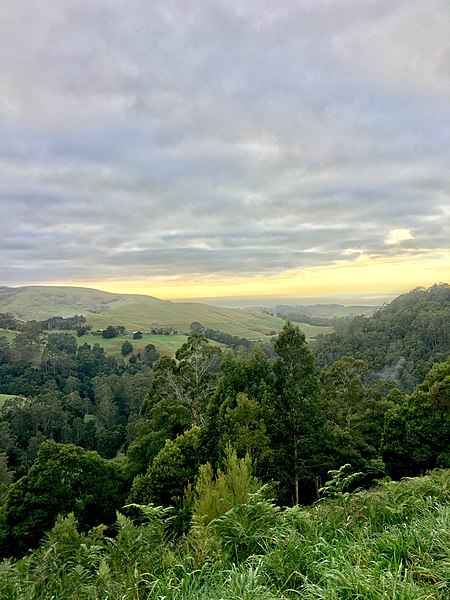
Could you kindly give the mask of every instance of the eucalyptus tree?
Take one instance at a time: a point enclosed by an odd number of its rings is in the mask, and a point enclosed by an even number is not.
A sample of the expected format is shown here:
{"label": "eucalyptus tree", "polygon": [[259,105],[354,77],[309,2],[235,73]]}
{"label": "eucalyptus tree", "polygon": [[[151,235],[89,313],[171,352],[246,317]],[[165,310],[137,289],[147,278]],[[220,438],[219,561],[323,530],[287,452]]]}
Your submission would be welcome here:
{"label": "eucalyptus tree", "polygon": [[287,321],[275,343],[276,358],[273,367],[275,378],[275,386],[274,402],[270,414],[269,427],[274,455],[274,478],[280,482],[281,500],[296,503],[312,499],[316,493],[320,475],[325,472],[328,465],[327,451],[324,443],[326,439],[326,421],[319,401],[318,380],[315,374],[313,357],[307,345],[305,336],[297,326]]}

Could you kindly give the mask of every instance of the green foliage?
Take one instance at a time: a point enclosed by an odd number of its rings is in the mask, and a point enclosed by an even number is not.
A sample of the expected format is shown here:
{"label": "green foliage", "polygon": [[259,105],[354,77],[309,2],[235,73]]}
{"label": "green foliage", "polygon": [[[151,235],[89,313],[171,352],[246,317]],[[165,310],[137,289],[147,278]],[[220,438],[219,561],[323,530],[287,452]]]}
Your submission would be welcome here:
{"label": "green foliage", "polygon": [[58,515],[73,512],[83,530],[102,523],[111,523],[114,518],[115,510],[122,506],[125,496],[125,482],[120,467],[101,458],[95,453],[86,451],[73,445],[57,444],[51,441],[45,441],[41,446],[34,462],[28,474],[10,487],[5,500],[3,516],[0,526],[1,551],[4,556],[21,554],[38,544],[43,534],[53,526]]}
{"label": "green foliage", "polygon": [[225,559],[233,563],[241,563],[253,555],[267,553],[276,542],[280,532],[278,521],[278,514],[280,510],[274,503],[263,496],[268,491],[262,488],[252,494],[248,494],[245,500],[232,506],[225,514],[217,517],[209,523],[208,532],[213,535],[218,544]]}
{"label": "green foliage", "polygon": [[351,357],[344,357],[320,373],[320,399],[326,415],[329,432],[330,453],[339,464],[350,462],[355,469],[364,470],[366,474],[366,483],[375,478],[379,478],[385,473],[385,468],[380,460],[380,449],[381,445],[386,413],[395,406],[394,401],[383,397],[373,383],[367,380],[368,366],[364,361],[357,360]]}
{"label": "green foliage", "polygon": [[8,462],[6,453],[0,451],[0,503],[3,501],[9,487],[12,482],[13,478],[13,474],[8,468]]}
{"label": "green foliage", "polygon": [[263,410],[260,404],[254,399],[250,398],[243,392],[237,394],[236,399],[236,406],[233,408],[226,408],[224,419],[224,425],[225,431],[222,438],[221,445],[225,446],[229,444],[234,448],[239,456],[249,455],[256,463],[263,465],[272,458],[272,451],[270,447],[270,441],[263,415]]}
{"label": "green foliage", "polygon": [[143,354],[141,356],[142,361],[146,364],[152,366],[160,359],[160,355],[156,348],[154,344],[147,344],[144,348]]}
{"label": "green foliage", "polygon": [[331,479],[325,483],[324,487],[319,489],[319,495],[323,497],[341,497],[353,483],[356,480],[360,479],[363,473],[359,472],[353,472],[350,464],[346,464],[335,470],[331,470],[327,473],[331,476]]}
{"label": "green foliage", "polygon": [[275,376],[275,401],[270,413],[269,429],[272,439],[272,446],[274,450],[274,467],[273,478],[280,482],[282,501],[286,503],[297,503],[311,500],[316,494],[317,479],[326,464],[324,442],[327,436],[325,416],[318,399],[318,381],[314,371],[313,358],[307,346],[304,334],[293,324],[287,321],[275,344],[276,359],[273,367]]}
{"label": "green foliage", "polygon": [[249,349],[253,346],[253,342],[252,342],[246,338],[236,336],[220,331],[208,328],[203,331],[206,338],[212,340],[216,341],[227,346],[236,350],[242,347],[243,348]]}
{"label": "green foliage", "polygon": [[383,440],[382,453],[391,475],[396,478],[407,475],[416,475],[428,469],[439,467],[450,467],[449,441],[450,437],[450,403],[448,399],[450,395],[450,358],[446,362],[435,365],[430,371],[424,381],[411,395],[406,397],[387,414]]}
{"label": "green foliage", "polygon": [[125,340],[122,345],[121,348],[121,355],[125,357],[129,355],[133,351],[133,347],[131,343],[127,340]]}
{"label": "green foliage", "polygon": [[435,471],[426,477],[386,483],[372,491],[364,491],[350,495],[345,514],[339,498],[321,501],[308,509],[297,507],[281,510],[265,497],[264,489],[250,495],[208,524],[209,552],[202,555],[199,540],[189,536],[176,542],[167,535],[171,517],[168,509],[152,505],[133,507],[141,513],[139,524],[122,515],[117,515],[114,537],[106,537],[102,527],[81,534],[73,515],[58,519],[53,529],[45,536],[41,547],[18,562],[7,560],[0,564],[0,598],[7,600],[94,600],[99,599],[143,600],[151,597],[172,600],[275,600],[300,597],[309,600],[340,600],[349,598],[375,600],[445,600],[449,597],[450,497],[450,471]]}
{"label": "green foliage", "polygon": [[121,325],[117,326],[108,325],[104,330],[102,330],[101,334],[103,338],[108,339],[116,337],[119,335],[123,334],[125,331],[125,327]]}
{"label": "green foliage", "polygon": [[[204,426],[201,435],[205,462],[209,461],[216,465],[227,443],[231,442],[242,457],[245,445],[250,444],[257,453],[251,457],[258,460],[257,473],[267,472],[267,465],[265,460],[270,452],[266,447],[266,440],[264,436],[267,430],[265,408],[273,405],[274,385],[274,375],[268,359],[257,346],[249,352],[242,349],[236,354],[227,351],[222,362],[220,376],[215,390],[208,404]],[[255,445],[259,436],[261,444],[256,450]],[[256,419],[253,424],[248,421],[252,418]]]}
{"label": "green foliage", "polygon": [[246,501],[249,495],[261,488],[261,482],[252,475],[253,467],[251,459],[248,454],[243,458],[238,458],[236,452],[228,445],[225,454],[223,469],[218,469],[216,477],[209,463],[201,466],[193,494],[192,518],[196,528],[202,529],[215,519],[223,515],[231,508]]}
{"label": "green foliage", "polygon": [[167,440],[164,446],[155,457],[144,475],[138,475],[134,480],[128,499],[129,503],[145,504],[149,503],[160,504],[173,507],[175,513],[172,525],[177,532],[185,531],[188,527],[190,519],[190,512],[189,507],[185,502],[185,489],[194,483],[200,463],[199,440],[199,428],[195,426],[173,440]]}
{"label": "green foliage", "polygon": [[314,353],[318,366],[323,368],[348,355],[366,361],[372,374],[382,379],[392,380],[403,390],[410,391],[423,380],[424,376],[434,363],[443,361],[448,357],[450,345],[450,331],[448,324],[450,317],[450,285],[440,284],[427,289],[419,288],[400,296],[379,310],[370,318],[361,316],[353,318],[346,332],[323,336],[314,346]]}
{"label": "green foliage", "polygon": [[208,341],[201,334],[193,334],[177,352],[177,360],[164,357],[160,360],[149,393],[142,406],[140,420],[136,427],[136,435],[129,448],[127,455],[127,467],[130,474],[134,476],[145,471],[151,463],[156,455],[163,447],[167,439],[174,439],[183,433],[193,425],[200,426],[204,421],[207,402],[215,387],[221,356],[220,350],[209,345]]}

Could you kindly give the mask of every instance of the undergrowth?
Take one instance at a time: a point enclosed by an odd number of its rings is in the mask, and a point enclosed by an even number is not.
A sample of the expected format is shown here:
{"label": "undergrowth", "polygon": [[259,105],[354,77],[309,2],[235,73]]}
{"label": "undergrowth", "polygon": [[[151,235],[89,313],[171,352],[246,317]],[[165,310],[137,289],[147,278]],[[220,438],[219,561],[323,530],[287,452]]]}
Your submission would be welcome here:
{"label": "undergrowth", "polygon": [[187,536],[176,540],[167,535],[170,516],[167,509],[151,506],[141,508],[145,522],[136,523],[118,514],[115,537],[106,537],[101,526],[86,535],[78,532],[74,516],[61,517],[38,549],[17,562],[7,560],[0,563],[0,599],[5,600],[147,600],[271,600],[292,598],[334,600],[352,599],[381,600],[442,600],[450,598],[450,470],[433,472],[422,478],[383,483],[376,489],[349,494],[342,490],[308,508],[293,507],[281,510],[261,491],[249,494],[246,500],[201,528],[193,527]]}

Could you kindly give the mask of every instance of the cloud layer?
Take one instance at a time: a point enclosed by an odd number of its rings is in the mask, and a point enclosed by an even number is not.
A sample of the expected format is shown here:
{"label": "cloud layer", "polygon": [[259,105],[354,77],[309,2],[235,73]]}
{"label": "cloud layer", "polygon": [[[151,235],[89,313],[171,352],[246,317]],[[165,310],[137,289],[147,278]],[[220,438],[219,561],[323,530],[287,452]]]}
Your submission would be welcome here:
{"label": "cloud layer", "polygon": [[257,0],[253,2],[199,0],[112,0],[49,2],[4,0],[0,8],[0,235],[0,284],[18,285],[31,282],[117,280],[141,277],[264,276],[368,256],[376,259],[439,254],[448,249],[450,236],[450,71],[449,4],[447,0],[377,0],[330,2],[323,0]]}

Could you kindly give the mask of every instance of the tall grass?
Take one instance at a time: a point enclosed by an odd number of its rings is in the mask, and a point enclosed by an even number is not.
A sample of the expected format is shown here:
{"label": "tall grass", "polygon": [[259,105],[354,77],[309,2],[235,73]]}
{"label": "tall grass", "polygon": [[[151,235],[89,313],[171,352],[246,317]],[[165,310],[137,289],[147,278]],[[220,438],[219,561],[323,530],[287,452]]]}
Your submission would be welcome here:
{"label": "tall grass", "polygon": [[321,501],[306,509],[297,507],[281,510],[259,492],[250,495],[242,502],[208,523],[206,532],[211,550],[208,554],[193,532],[178,540],[168,538],[167,533],[170,516],[165,509],[150,506],[142,508],[148,521],[137,524],[122,515],[118,515],[116,536],[107,538],[100,527],[86,535],[78,533],[74,517],[60,518],[39,549],[18,562],[4,561],[0,566],[0,598],[6,600],[88,600],[189,600],[271,600],[292,598],[334,600],[442,600],[450,598],[450,471],[436,471],[422,478],[385,483],[376,489]]}

